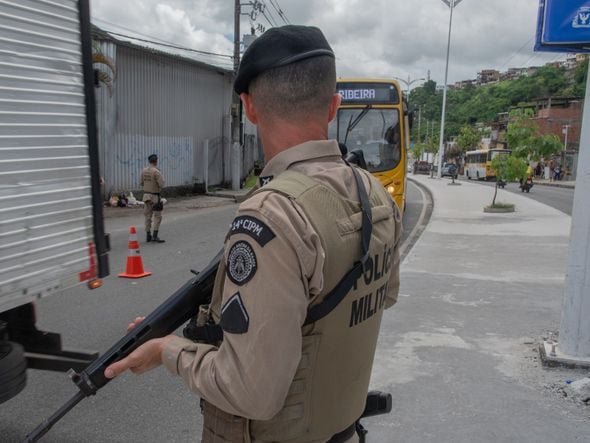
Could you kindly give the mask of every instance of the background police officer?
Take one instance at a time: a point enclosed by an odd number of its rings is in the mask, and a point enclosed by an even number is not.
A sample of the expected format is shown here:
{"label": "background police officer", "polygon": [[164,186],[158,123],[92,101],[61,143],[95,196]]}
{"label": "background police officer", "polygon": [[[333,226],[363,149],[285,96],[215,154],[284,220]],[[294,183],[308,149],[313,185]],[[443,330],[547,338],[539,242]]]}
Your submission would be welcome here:
{"label": "background police officer", "polygon": [[[396,302],[399,285],[399,257],[400,217],[398,208],[376,179],[344,162],[336,140],[327,140],[327,128],[341,101],[335,92],[336,78],[334,53],[318,28],[291,25],[268,30],[246,50],[233,88],[241,97],[248,120],[258,125],[267,163],[259,178],[264,185],[241,205],[227,235],[208,318],[223,332],[223,341],[213,344],[196,343],[173,335],[150,341],[104,372],[111,378],[128,369],[140,374],[162,364],[174,375],[180,376],[203,401],[203,442],[358,442],[354,425],[364,408],[382,311]],[[137,318],[129,327],[134,327],[142,318]]]}
{"label": "background police officer", "polygon": [[[148,157],[149,165],[143,169],[141,176],[141,185],[144,192],[143,196],[145,221],[146,241],[149,242],[163,243],[165,240],[160,239],[158,234],[162,218],[162,214],[163,206],[161,198],[161,191],[164,186],[164,179],[161,173],[157,167],[158,156],[153,154]],[[151,231],[153,227],[153,236]]]}

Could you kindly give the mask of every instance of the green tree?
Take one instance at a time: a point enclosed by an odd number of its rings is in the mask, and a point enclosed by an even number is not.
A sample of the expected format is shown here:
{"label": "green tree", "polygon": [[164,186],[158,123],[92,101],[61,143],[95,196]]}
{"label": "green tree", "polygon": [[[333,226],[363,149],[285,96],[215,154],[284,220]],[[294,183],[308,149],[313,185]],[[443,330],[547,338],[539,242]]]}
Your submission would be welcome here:
{"label": "green tree", "polygon": [[548,158],[560,151],[563,147],[558,136],[554,134],[548,134],[538,135],[538,125],[530,118],[532,110],[525,110],[525,112],[511,113],[512,121],[508,124],[507,133],[508,146],[516,157],[537,161],[543,158]]}
{"label": "green tree", "polygon": [[520,158],[513,155],[498,155],[492,159],[491,167],[496,173],[496,184],[491,206],[494,207],[496,204],[496,200],[498,188],[498,183],[501,181],[509,182],[521,179],[526,179],[527,175],[526,175],[528,164],[523,158]]}
{"label": "green tree", "polygon": [[461,148],[462,151],[466,151],[478,145],[481,140],[481,136],[479,132],[471,126],[463,126],[460,130],[459,135],[456,140],[457,145]]}

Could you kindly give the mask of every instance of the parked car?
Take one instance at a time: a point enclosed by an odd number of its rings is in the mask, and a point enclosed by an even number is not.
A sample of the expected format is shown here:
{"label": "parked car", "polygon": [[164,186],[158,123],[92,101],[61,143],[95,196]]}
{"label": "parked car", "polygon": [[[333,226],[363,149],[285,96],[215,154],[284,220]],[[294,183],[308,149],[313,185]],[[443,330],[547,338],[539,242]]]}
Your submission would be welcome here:
{"label": "parked car", "polygon": [[446,163],[442,166],[441,171],[441,176],[443,177],[447,176],[452,177],[457,177],[457,165],[453,163]]}
{"label": "parked car", "polygon": [[429,174],[431,169],[429,163],[426,161],[418,161],[414,163],[413,173],[416,174],[420,174],[418,173],[425,174]]}

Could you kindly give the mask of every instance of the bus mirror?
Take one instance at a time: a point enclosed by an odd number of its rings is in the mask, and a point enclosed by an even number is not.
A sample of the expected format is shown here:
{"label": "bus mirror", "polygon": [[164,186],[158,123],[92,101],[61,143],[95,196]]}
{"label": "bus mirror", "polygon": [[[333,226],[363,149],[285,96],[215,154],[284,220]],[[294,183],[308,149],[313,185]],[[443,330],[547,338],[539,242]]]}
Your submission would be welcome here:
{"label": "bus mirror", "polygon": [[355,149],[355,150],[350,151],[346,154],[345,159],[348,162],[356,165],[363,169],[367,169],[366,161],[365,160],[363,151],[359,149]]}

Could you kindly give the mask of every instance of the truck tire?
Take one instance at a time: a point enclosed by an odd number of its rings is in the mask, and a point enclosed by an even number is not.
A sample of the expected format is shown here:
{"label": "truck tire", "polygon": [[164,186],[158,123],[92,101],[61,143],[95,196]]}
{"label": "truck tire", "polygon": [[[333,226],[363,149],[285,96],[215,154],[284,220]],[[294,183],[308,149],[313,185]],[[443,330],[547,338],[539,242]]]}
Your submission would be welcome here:
{"label": "truck tire", "polygon": [[5,341],[0,341],[0,404],[17,395],[26,386],[26,360],[22,346],[16,343]]}

